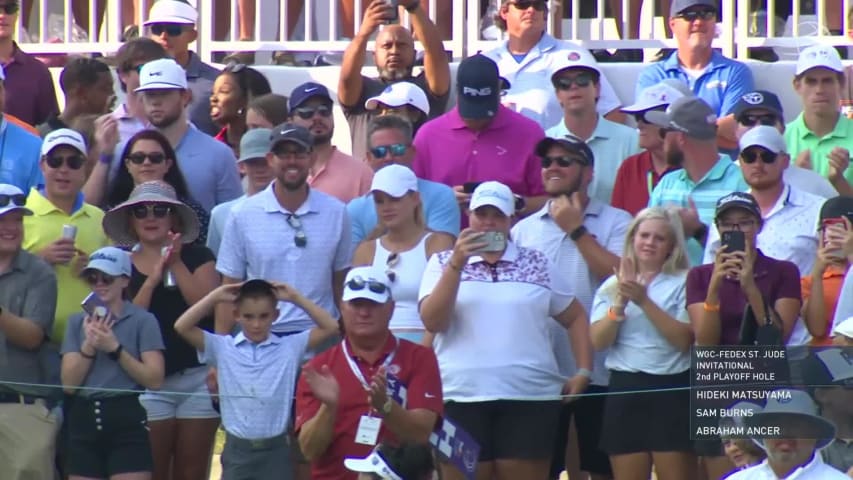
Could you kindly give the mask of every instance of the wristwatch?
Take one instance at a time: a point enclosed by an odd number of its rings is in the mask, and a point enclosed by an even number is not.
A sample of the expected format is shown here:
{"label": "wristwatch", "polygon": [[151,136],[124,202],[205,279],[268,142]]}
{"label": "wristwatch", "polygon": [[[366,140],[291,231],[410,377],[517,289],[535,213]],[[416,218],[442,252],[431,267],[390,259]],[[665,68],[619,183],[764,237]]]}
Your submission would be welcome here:
{"label": "wristwatch", "polygon": [[113,360],[114,361],[119,361],[120,356],[123,350],[123,347],[120,343],[119,345],[113,352],[109,352],[108,354],[109,358]]}
{"label": "wristwatch", "polygon": [[707,235],[709,230],[708,226],[703,223],[693,232],[692,238],[701,243],[706,235]]}
{"label": "wristwatch", "polygon": [[571,232],[570,232],[569,236],[572,241],[577,241],[586,234],[589,233],[587,229],[583,224],[575,229]]}
{"label": "wristwatch", "polygon": [[381,412],[383,416],[387,416],[391,412],[393,405],[394,400],[390,397],[388,397],[382,407]]}

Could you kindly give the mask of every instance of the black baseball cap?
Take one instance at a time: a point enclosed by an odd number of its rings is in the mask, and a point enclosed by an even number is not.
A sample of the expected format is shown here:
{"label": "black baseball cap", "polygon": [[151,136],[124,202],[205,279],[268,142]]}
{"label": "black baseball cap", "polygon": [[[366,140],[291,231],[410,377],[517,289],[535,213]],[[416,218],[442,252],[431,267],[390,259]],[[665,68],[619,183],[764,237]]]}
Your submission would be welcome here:
{"label": "black baseball cap", "polygon": [[821,221],[833,218],[846,218],[853,223],[853,197],[849,196],[836,196],[825,201],[820,209],[819,218]]}
{"label": "black baseball cap", "polygon": [[290,123],[285,123],[273,128],[270,137],[270,148],[272,152],[279,143],[285,142],[289,142],[297,144],[309,150],[314,146],[314,139],[309,130],[304,127]]}
{"label": "black baseball cap", "polygon": [[456,81],[457,93],[457,103],[460,116],[467,119],[481,119],[492,118],[497,114],[500,102],[501,88],[509,88],[506,82],[500,78],[497,64],[487,56],[478,53],[462,60],[457,69]]}
{"label": "black baseball cap", "polygon": [[735,119],[739,121],[742,115],[749,110],[758,109],[765,109],[772,112],[780,117],[784,123],[783,107],[777,95],[771,92],[764,90],[757,90],[743,95],[739,98],[732,111]]}
{"label": "black baseball cap", "polygon": [[719,217],[727,211],[734,209],[740,209],[745,210],[757,217],[760,221],[762,219],[761,210],[755,199],[751,194],[744,192],[733,192],[718,199],[715,211],[715,220],[719,219]]}
{"label": "black baseball cap", "polygon": [[568,135],[558,138],[546,137],[539,141],[535,147],[535,154],[540,157],[547,155],[548,150],[554,146],[558,146],[573,154],[578,155],[586,161],[586,166],[592,166],[594,162],[594,154],[585,141],[573,136]]}

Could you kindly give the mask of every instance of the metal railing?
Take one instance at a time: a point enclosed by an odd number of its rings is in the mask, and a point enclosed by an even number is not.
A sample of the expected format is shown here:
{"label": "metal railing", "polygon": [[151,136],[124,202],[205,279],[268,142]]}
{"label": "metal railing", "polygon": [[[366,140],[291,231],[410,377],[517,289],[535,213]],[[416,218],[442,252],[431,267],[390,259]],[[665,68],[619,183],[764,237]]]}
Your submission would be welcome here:
{"label": "metal railing", "polygon": [[[369,0],[255,0],[255,15],[251,23],[254,33],[251,40],[240,40],[238,0],[230,0],[230,13],[213,10],[220,0],[189,0],[199,7],[199,36],[194,48],[208,61],[216,52],[249,51],[270,54],[275,51],[298,52],[342,52],[350,42],[343,37],[339,1],[354,2],[353,31],[357,31],[361,23],[360,12]],[[853,45],[845,34],[849,29],[847,14],[853,0],[816,0],[816,11],[802,12],[800,0],[765,0],[768,11],[774,11],[777,5],[793,2],[793,13],[785,22],[755,11],[753,0],[722,0],[721,18],[715,43],[727,56],[747,59],[750,49],[761,47],[774,49],[787,58],[794,57],[801,48],[811,44]],[[19,14],[18,41],[22,49],[32,54],[112,53],[119,47],[123,31],[121,5],[132,0],[95,0],[90,2],[87,32],[76,26],[72,13],[75,0],[34,0],[27,25]],[[653,12],[655,0],[644,0],[642,19],[612,19],[604,16],[609,0],[563,0],[564,5],[551,0],[551,16],[556,17],[565,7],[574,13],[565,20],[549,22],[549,30],[557,36],[573,41],[592,49],[648,49],[673,48],[675,44],[664,28],[666,12]],[[446,0],[452,2],[449,39],[444,40],[444,47],[457,60],[478,51],[493,48],[498,41],[484,39],[482,34],[483,12],[481,0]],[[627,32],[632,21],[641,24],[639,38],[623,39],[618,36],[618,27]],[[135,24],[142,25],[153,0],[139,0],[140,8],[135,14]],[[222,15],[228,15],[228,32],[215,32],[214,26]],[[302,6],[299,20],[291,18],[287,2],[296,2]],[[427,5],[430,17],[436,20],[438,0],[421,0]],[[106,3],[106,12],[100,25],[96,25],[96,5]],[[594,3],[595,11],[591,18],[584,18],[579,14]],[[622,12],[628,12],[629,0],[622,0]],[[399,20],[409,26],[408,14]]]}

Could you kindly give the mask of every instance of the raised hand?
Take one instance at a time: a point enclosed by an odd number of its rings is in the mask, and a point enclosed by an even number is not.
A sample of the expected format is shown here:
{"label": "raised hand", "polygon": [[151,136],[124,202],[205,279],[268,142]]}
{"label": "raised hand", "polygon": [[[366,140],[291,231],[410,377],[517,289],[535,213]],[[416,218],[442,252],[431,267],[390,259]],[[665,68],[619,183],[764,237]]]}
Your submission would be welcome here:
{"label": "raised hand", "polygon": [[307,364],[303,369],[303,375],[313,394],[317,399],[328,407],[332,408],[336,408],[338,403],[340,392],[339,384],[327,365],[323,366],[318,370]]}
{"label": "raised hand", "polygon": [[273,282],[278,300],[286,302],[296,303],[301,297],[301,293],[293,287],[285,283],[279,282]]}
{"label": "raised hand", "polygon": [[584,208],[580,192],[575,192],[571,195],[561,195],[551,200],[549,204],[549,215],[565,233],[570,233],[583,225],[585,208]]}
{"label": "raised hand", "polygon": [[368,402],[374,410],[381,412],[388,398],[387,391],[387,373],[384,366],[378,369],[378,370],[371,380],[368,391]]}
{"label": "raised hand", "polygon": [[481,240],[481,233],[470,228],[466,228],[461,232],[455,243],[450,260],[454,265],[461,268],[466,264],[469,258],[475,254],[478,250],[487,246],[487,243]]}

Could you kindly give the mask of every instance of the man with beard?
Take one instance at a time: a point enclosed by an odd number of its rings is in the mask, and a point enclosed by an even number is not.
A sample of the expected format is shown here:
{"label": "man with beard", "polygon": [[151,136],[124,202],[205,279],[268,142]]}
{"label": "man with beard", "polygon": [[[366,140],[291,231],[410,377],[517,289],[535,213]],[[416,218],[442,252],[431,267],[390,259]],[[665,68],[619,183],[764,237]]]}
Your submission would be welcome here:
{"label": "man with beard", "polygon": [[[365,11],[360,29],[345,51],[339,77],[338,99],[349,122],[353,157],[363,159],[366,152],[367,124],[374,114],[365,109],[365,101],[378,95],[391,83],[406,81],[416,84],[428,95],[430,106],[430,119],[444,113],[449,93],[451,80],[448,59],[443,46],[440,33],[428,16],[425,3],[415,0],[399,0],[392,5],[385,0],[372,0]],[[374,61],[379,74],[378,78],[369,78],[362,75],[368,41],[380,25],[387,24],[397,13],[397,4],[408,12],[415,33],[424,49],[423,70],[419,75],[413,76],[413,67],[416,55],[412,33],[400,25],[387,25],[376,35]]]}
{"label": "man with beard", "polygon": [[334,128],[333,107],[334,103],[326,87],[313,81],[297,86],[292,92],[289,101],[290,121],[295,125],[301,126],[309,130],[314,140],[313,150],[314,160],[308,180],[310,186],[335,197],[345,203],[364,194],[369,190],[374,173],[365,162],[357,160],[339,150],[331,144]]}
{"label": "man with beard", "polygon": [[[557,270],[571,276],[572,293],[586,310],[590,312],[596,290],[618,268],[626,232],[632,219],[629,214],[589,196],[588,189],[592,181],[595,158],[592,151],[586,143],[576,138],[564,137],[559,139],[544,138],[536,145],[535,153],[541,160],[541,175],[545,190],[550,198],[542,209],[521,220],[512,230],[511,236],[518,245],[542,251],[556,264]],[[580,470],[587,472],[594,478],[609,478],[611,473],[608,455],[598,449],[604,401],[608,383],[608,375],[604,363],[608,351],[596,352],[593,372],[577,370],[567,337],[567,330],[556,322],[551,322],[552,344],[561,374],[569,378],[577,374],[592,376],[587,392],[603,394],[582,398],[564,406],[552,463],[551,478],[558,476],[565,466],[569,428],[573,417],[577,434],[580,457]]]}
{"label": "man with beard", "polygon": [[691,266],[701,265],[710,223],[713,221],[717,200],[734,191],[745,191],[748,187],[739,168],[728,156],[719,153],[716,144],[717,118],[710,106],[698,97],[688,96],[677,99],[664,111],[650,111],[645,115],[648,122],[663,128],[665,132],[663,149],[668,164],[681,169],[666,174],[654,189],[650,198],[649,206],[677,206],[682,219]]}

